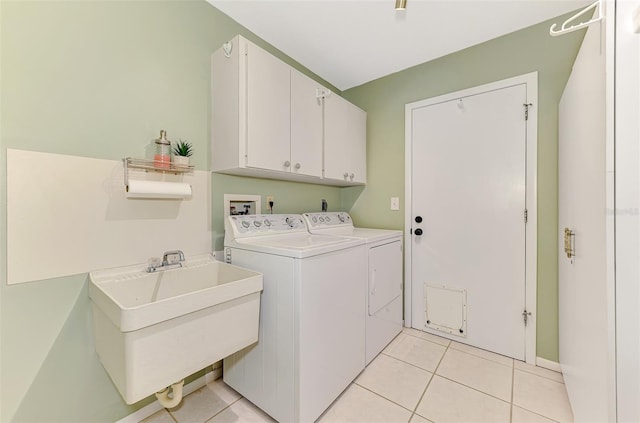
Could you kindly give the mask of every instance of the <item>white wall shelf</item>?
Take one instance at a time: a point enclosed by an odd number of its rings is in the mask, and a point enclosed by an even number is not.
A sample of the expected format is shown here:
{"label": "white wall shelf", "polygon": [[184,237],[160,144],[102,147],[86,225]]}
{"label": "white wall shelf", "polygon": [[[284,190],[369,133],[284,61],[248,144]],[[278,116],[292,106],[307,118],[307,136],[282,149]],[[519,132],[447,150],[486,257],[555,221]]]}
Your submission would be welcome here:
{"label": "white wall shelf", "polygon": [[[153,160],[140,159],[128,157],[123,159],[125,170],[132,169],[138,169],[142,170],[176,174],[193,172],[194,166],[181,165],[170,162],[156,162]],[[126,178],[126,171],[125,176]]]}

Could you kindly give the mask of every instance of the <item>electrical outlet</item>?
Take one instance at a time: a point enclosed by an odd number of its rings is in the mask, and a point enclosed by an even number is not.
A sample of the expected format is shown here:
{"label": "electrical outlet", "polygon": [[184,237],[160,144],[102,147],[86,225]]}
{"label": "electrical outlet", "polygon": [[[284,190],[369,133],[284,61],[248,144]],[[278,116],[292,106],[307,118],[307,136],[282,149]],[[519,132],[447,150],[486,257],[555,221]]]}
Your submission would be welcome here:
{"label": "electrical outlet", "polygon": [[270,202],[274,202],[274,196],[266,196],[266,201],[268,205]]}
{"label": "electrical outlet", "polygon": [[390,205],[390,209],[394,211],[396,211],[400,210],[399,197],[391,197]]}

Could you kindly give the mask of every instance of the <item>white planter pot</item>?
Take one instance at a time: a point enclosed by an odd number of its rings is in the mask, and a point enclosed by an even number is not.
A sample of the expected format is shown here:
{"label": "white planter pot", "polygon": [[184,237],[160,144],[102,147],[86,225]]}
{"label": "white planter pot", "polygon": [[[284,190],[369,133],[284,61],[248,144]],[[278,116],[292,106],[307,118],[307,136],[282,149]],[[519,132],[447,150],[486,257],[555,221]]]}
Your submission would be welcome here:
{"label": "white planter pot", "polygon": [[172,163],[177,165],[184,166],[189,166],[190,162],[190,158],[185,156],[174,156],[176,155],[172,156]]}

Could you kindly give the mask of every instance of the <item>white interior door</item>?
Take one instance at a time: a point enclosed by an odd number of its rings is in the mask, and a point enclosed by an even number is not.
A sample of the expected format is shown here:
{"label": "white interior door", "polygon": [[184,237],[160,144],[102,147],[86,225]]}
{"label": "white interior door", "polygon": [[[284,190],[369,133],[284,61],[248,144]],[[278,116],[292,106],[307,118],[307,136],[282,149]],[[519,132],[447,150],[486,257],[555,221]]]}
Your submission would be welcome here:
{"label": "white interior door", "polygon": [[411,238],[412,327],[522,360],[525,360],[525,327],[523,317],[525,306],[525,235],[527,124],[525,117],[527,98],[527,84],[521,83],[412,109],[411,194]]}
{"label": "white interior door", "polygon": [[[630,24],[640,12],[640,1],[627,1],[607,2],[607,48],[614,37],[611,23],[615,12],[615,218],[615,305],[615,328],[617,356],[615,362],[617,405],[616,409],[619,422],[640,422],[640,333],[640,226],[640,119],[640,52],[640,34],[635,32]],[[614,49],[607,49],[607,94],[609,100],[612,95],[613,55]],[[608,163],[610,167],[612,148],[611,126],[607,126],[608,138]],[[611,170],[608,166],[609,183],[607,188],[611,187]],[[608,214],[609,222],[614,219],[614,215]],[[608,211],[613,208],[610,200]],[[611,225],[608,234],[611,241]],[[609,102],[609,116],[612,107]],[[611,198],[611,190],[606,194]]]}
{"label": "white interior door", "polygon": [[[559,267],[559,345],[560,361],[575,420],[579,422],[609,422],[607,365],[608,331],[606,249],[605,95],[605,58],[600,39],[600,26],[589,27],[559,105],[559,243],[560,248]],[[572,231],[569,240],[573,251],[570,258],[564,252],[564,227]]]}

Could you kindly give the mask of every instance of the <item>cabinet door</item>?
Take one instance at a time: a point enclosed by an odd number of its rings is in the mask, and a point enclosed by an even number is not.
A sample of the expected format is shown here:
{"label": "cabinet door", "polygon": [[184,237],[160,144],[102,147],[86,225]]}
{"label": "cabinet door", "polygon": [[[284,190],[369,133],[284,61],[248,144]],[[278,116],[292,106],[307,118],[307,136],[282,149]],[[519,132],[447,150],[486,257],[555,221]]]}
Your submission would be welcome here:
{"label": "cabinet door", "polygon": [[350,171],[349,176],[351,182],[366,184],[366,122],[367,116],[365,112],[352,104],[347,102],[348,115],[348,141],[348,148],[347,157],[349,162],[349,166]]}
{"label": "cabinet door", "polygon": [[291,73],[291,173],[322,177],[322,132],[323,128],[322,111],[322,99],[317,98],[317,91],[324,88],[311,79],[292,68]]}
{"label": "cabinet door", "polygon": [[332,95],[324,99],[324,129],[325,135],[324,146],[324,178],[336,179],[351,183],[366,183],[366,113],[344,99],[336,95]]}
{"label": "cabinet door", "polygon": [[247,43],[247,108],[247,137],[246,142],[247,166],[265,169],[283,171],[289,171],[290,167],[290,67],[267,52],[251,43]]}

